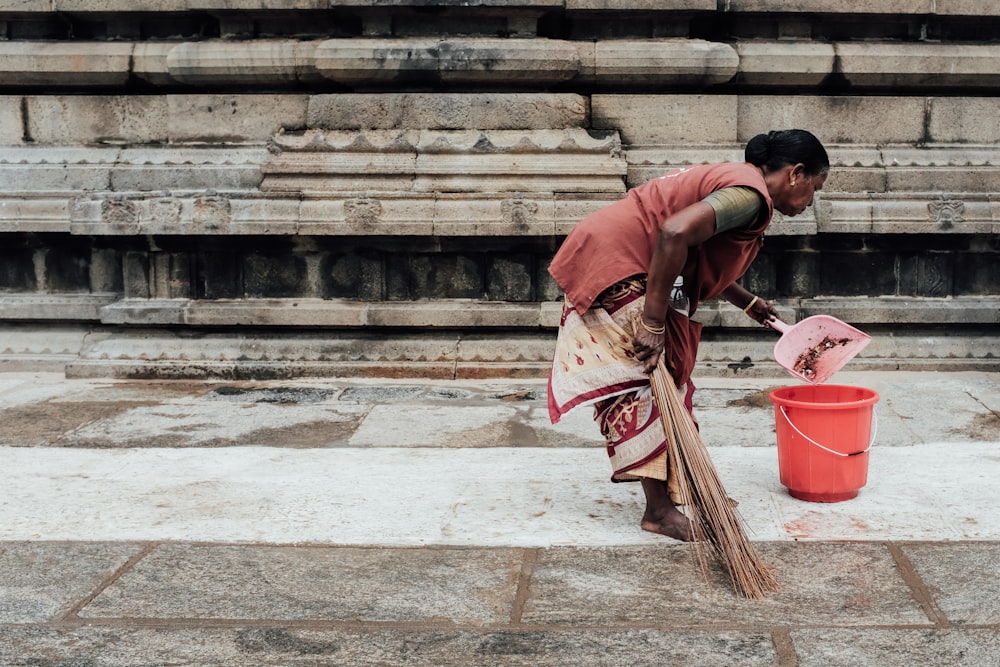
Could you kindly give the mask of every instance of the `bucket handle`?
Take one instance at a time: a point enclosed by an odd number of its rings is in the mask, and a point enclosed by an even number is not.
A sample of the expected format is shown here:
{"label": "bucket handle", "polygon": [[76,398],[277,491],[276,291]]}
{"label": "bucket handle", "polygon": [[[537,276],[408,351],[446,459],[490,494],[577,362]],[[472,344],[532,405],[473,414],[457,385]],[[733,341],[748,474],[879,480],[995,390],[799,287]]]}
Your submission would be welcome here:
{"label": "bucket handle", "polygon": [[860,455],[869,452],[876,438],[878,426],[877,413],[873,408],[872,413],[873,421],[871,437],[868,447],[864,450],[848,454],[833,450],[822,445],[806,435],[794,425],[788,417],[784,405],[780,405],[779,408],[786,421],[792,428],[797,433],[811,444],[825,451],[840,457],[850,457]]}

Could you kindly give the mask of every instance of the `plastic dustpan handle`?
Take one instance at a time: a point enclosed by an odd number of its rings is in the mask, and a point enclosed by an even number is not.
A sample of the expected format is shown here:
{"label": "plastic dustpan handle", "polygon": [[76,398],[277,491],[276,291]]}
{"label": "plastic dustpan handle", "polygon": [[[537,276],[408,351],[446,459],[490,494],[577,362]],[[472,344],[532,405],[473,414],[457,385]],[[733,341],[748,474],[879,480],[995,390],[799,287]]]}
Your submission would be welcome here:
{"label": "plastic dustpan handle", "polygon": [[774,319],[765,321],[766,325],[778,331],[783,334],[788,332],[792,327],[779,319],[775,318]]}

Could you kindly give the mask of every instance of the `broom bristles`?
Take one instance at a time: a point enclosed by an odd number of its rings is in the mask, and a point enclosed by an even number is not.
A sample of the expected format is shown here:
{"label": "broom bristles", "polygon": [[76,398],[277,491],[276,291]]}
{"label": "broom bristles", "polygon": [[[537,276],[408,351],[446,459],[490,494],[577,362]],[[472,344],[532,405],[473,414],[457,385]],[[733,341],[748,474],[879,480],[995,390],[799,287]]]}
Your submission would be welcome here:
{"label": "broom bristles", "polygon": [[687,506],[696,541],[694,545],[699,564],[707,580],[709,567],[704,545],[708,544],[725,569],[735,589],[746,598],[760,599],[767,593],[777,589],[778,584],[770,567],[761,559],[744,531],[741,517],[732,505],[708,453],[707,449],[666,368],[661,354],[658,365],[651,375],[654,398],[659,409],[668,447],[669,465],[675,466],[678,491],[681,503]]}

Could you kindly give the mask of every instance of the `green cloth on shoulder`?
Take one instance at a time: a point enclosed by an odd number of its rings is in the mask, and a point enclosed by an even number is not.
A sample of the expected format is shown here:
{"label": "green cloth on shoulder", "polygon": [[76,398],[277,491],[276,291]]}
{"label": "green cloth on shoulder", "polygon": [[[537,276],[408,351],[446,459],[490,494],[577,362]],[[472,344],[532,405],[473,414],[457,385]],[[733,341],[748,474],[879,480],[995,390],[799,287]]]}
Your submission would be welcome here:
{"label": "green cloth on shoulder", "polygon": [[711,205],[715,211],[716,217],[716,234],[730,230],[748,227],[759,215],[762,203],[759,193],[752,188],[744,186],[731,186],[712,192],[703,200]]}

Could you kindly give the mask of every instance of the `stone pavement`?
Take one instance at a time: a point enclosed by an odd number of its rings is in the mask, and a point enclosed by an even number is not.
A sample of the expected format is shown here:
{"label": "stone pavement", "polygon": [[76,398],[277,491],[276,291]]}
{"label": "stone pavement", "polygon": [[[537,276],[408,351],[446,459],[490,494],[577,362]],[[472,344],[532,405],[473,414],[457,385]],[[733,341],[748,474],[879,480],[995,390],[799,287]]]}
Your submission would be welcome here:
{"label": "stone pavement", "polygon": [[473,382],[309,379],[259,382],[66,380],[61,374],[0,373],[0,665],[636,665],[1000,665],[1000,515],[996,512],[1000,459],[1000,373],[869,372],[841,372],[834,381],[880,392],[868,484],[854,500],[824,505],[791,499],[778,480],[773,410],[766,391],[795,382],[790,377],[701,379],[695,406],[714,460],[761,553],[775,569],[782,588],[764,601],[739,600],[716,570],[704,582],[687,545],[639,531],[640,493],[635,484],[610,485],[607,460],[586,410],[553,427],[546,418],[544,384],[536,380]]}

